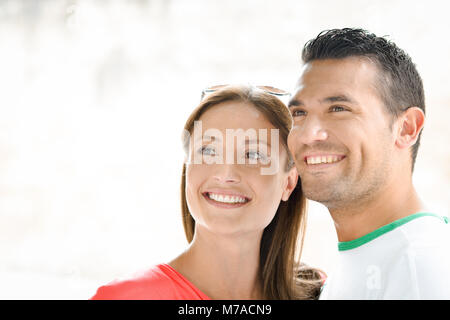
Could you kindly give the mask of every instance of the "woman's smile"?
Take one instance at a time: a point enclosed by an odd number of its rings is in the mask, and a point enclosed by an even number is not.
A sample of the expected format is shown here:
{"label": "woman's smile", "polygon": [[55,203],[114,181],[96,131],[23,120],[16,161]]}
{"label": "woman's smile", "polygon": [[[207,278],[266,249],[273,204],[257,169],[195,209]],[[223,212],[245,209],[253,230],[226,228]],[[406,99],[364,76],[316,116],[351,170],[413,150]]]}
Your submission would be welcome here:
{"label": "woman's smile", "polygon": [[241,207],[245,205],[252,200],[248,197],[240,193],[230,190],[209,190],[202,193],[203,197],[205,198],[207,202],[214,206],[221,208],[227,208],[229,209]]}

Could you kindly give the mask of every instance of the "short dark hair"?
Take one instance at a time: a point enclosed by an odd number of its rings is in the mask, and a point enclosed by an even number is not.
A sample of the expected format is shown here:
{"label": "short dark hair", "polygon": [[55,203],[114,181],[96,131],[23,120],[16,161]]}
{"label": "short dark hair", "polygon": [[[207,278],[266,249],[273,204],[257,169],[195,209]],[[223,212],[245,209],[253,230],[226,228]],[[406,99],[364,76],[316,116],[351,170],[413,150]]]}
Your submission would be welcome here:
{"label": "short dark hair", "polygon": [[[304,47],[302,53],[302,59],[305,64],[314,60],[329,59],[341,59],[349,57],[365,57],[372,61],[381,71],[377,80],[377,88],[382,99],[387,108],[388,112],[392,115],[395,120],[402,112],[411,107],[419,107],[425,114],[425,101],[423,83],[415,65],[408,54],[391,41],[362,29],[356,28],[342,28],[322,31],[317,37],[307,42]],[[412,149],[412,169],[413,171],[415,161],[420,143],[421,132],[416,142]]]}

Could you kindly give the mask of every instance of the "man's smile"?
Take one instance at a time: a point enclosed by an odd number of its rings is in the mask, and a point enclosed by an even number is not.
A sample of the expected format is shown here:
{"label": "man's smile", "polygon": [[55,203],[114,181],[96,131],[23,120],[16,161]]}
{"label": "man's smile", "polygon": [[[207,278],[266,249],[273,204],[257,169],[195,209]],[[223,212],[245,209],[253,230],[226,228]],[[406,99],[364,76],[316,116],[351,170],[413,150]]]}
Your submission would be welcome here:
{"label": "man's smile", "polygon": [[335,163],[340,161],[346,157],[344,155],[332,154],[317,154],[315,155],[308,155],[304,157],[304,161],[305,161],[307,165],[313,165],[326,164]]}

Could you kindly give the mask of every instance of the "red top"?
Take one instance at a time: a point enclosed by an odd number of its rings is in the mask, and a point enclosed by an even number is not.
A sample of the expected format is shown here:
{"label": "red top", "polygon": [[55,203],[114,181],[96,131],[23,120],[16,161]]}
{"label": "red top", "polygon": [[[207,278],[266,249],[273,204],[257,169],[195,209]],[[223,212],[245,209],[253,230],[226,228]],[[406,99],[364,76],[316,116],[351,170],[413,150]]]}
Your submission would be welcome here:
{"label": "red top", "polygon": [[137,277],[125,280],[116,280],[104,286],[99,287],[97,292],[90,300],[212,300],[198,289],[178,272],[167,264],[160,264],[153,267],[142,275]]}

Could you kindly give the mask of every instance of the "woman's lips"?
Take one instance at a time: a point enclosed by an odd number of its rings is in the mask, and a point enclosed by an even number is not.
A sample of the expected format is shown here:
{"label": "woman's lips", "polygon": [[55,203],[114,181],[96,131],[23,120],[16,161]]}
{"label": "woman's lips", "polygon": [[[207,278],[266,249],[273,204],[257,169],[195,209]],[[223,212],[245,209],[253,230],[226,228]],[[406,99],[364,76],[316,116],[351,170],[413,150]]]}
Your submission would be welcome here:
{"label": "woman's lips", "polygon": [[224,191],[216,192],[209,191],[201,193],[206,200],[210,204],[220,208],[236,208],[244,206],[252,200],[248,197],[238,193],[230,191]]}

